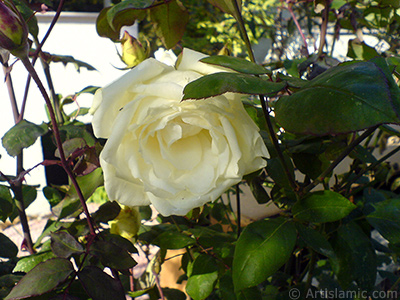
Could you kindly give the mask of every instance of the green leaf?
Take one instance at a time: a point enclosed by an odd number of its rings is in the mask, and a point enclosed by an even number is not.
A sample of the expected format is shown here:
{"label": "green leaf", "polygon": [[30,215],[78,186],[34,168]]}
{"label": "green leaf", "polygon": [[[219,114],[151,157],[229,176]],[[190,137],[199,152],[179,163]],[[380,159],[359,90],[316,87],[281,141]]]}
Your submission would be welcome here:
{"label": "green leaf", "polygon": [[93,254],[98,257],[103,265],[111,268],[116,269],[122,270],[127,269],[134,267],[137,263],[135,261],[128,252],[119,246],[111,242],[107,241],[103,241],[99,240],[94,242],[89,250],[93,251]]}
{"label": "green leaf", "polygon": [[40,252],[33,255],[27,256],[20,259],[13,270],[13,272],[22,272],[27,273],[40,263],[48,260],[52,258],[55,258],[55,256],[51,251],[47,251],[45,252]]}
{"label": "green leaf", "polygon": [[377,269],[376,255],[369,238],[364,233],[360,226],[353,222],[340,227],[335,238],[332,243],[338,260],[330,260],[333,269],[337,277],[339,282],[343,289],[347,289],[353,281],[357,282],[360,290],[371,291],[375,285]]}
{"label": "green leaf", "polygon": [[136,291],[132,292],[128,291],[128,295],[134,299],[137,297],[139,297],[145,294],[147,294],[147,292],[152,288],[148,288],[148,289]]}
{"label": "green leaf", "polygon": [[[198,242],[202,247],[209,248],[213,248],[214,253],[218,255],[223,258],[229,255],[232,256],[234,247],[233,245],[236,240],[235,236],[231,234],[214,230],[208,227],[199,227],[194,228],[190,229],[190,231]],[[224,209],[224,206],[219,206],[217,210],[221,210]]]}
{"label": "green leaf", "polygon": [[41,295],[53,290],[61,283],[65,281],[68,277],[74,273],[74,268],[70,261],[62,258],[54,258],[56,259],[51,259],[39,264],[24,276],[5,299],[6,300],[22,299],[34,296]]}
{"label": "green leaf", "polygon": [[390,242],[394,244],[400,243],[400,217],[399,219],[400,211],[400,197],[395,199],[391,199],[372,204],[375,209],[376,210],[366,216],[369,223],[385,238]]}
{"label": "green leaf", "polygon": [[204,274],[208,273],[212,273],[218,270],[218,268],[215,260],[212,256],[205,254],[199,254],[195,259],[193,262],[189,263],[189,264],[187,268],[187,275],[190,277],[194,275]]}
{"label": "green leaf", "polygon": [[196,258],[192,264],[188,269],[188,276],[189,276],[186,287],[186,290],[189,296],[195,300],[201,300],[205,299],[210,295],[214,288],[216,281],[218,277],[218,270],[215,259],[209,255],[201,254]]}
{"label": "green leaf", "polygon": [[369,60],[377,56],[379,56],[379,53],[373,47],[369,46],[364,42],[361,42],[357,39],[350,39],[348,42],[348,49],[347,56],[353,58],[353,59],[364,60]]}
{"label": "green leaf", "polygon": [[369,62],[358,62],[360,63],[345,64],[332,68],[312,80],[300,90],[289,96],[281,97],[275,104],[275,114],[277,122],[286,130],[295,133],[320,135],[345,133],[360,130],[384,123],[399,123],[399,98],[392,96],[394,91],[400,88],[388,86],[389,79],[376,64]]}
{"label": "green leaf", "polygon": [[5,235],[1,233],[0,234],[0,257],[7,258],[12,258],[17,256],[18,252],[18,247]]}
{"label": "green leaf", "polygon": [[[208,2],[222,10],[224,12],[230,14],[236,18],[237,19],[240,17],[234,7],[234,5],[232,1],[228,0],[208,0]],[[236,0],[239,6],[239,9],[241,9],[242,4],[242,0]]]}
{"label": "green leaf", "polygon": [[[82,138],[71,138],[73,139],[69,139],[63,142],[62,147],[64,151],[65,157],[67,158],[72,154],[78,149],[86,148],[84,147],[87,146],[86,141]],[[60,154],[57,148],[54,155],[58,158],[60,158]]]}
{"label": "green leaf", "polygon": [[59,190],[55,188],[48,186],[47,186],[43,188],[43,193],[50,205],[52,207],[56,206],[61,200],[62,202],[62,196]]}
{"label": "green leaf", "polygon": [[240,58],[221,55],[216,56],[212,56],[201,59],[200,61],[204,63],[225,67],[231,69],[240,73],[256,75],[271,74],[271,71],[267,69],[262,66],[247,60]]}
{"label": "green leaf", "polygon": [[322,172],[323,165],[318,155],[307,153],[293,153],[292,156],[294,164],[295,164],[299,171],[308,176],[313,180],[317,178]]}
{"label": "green leaf", "polygon": [[5,222],[7,218],[11,216],[13,211],[14,211],[14,205],[8,201],[3,198],[0,198],[0,221]]}
{"label": "green leaf", "polygon": [[250,189],[258,204],[264,204],[268,203],[271,199],[265,189],[262,183],[262,179],[258,177],[256,177],[246,180],[250,188]]}
{"label": "green leaf", "polygon": [[150,18],[152,22],[155,26],[158,37],[160,37],[163,43],[167,49],[173,48],[182,38],[189,20],[189,15],[187,11],[181,3],[177,0],[172,0],[156,6],[150,9]]}
{"label": "green leaf", "polygon": [[356,208],[356,206],[346,198],[335,192],[326,190],[311,193],[309,196],[296,202],[292,209],[293,216],[298,219],[305,221],[316,223],[334,222],[347,216],[350,212]]}
{"label": "green leaf", "polygon": [[287,73],[295,78],[299,77],[301,66],[301,65],[306,63],[309,62],[309,59],[305,58],[301,58],[297,59],[291,60],[288,59],[283,62],[283,66]]}
{"label": "green leaf", "polygon": [[41,247],[41,243],[43,239],[44,238],[50,235],[50,233],[56,231],[62,227],[68,227],[63,225],[68,224],[66,223],[62,222],[58,222],[51,219],[48,219],[46,224],[42,232],[35,242],[34,247],[37,248]]}
{"label": "green leaf", "polygon": [[210,295],[214,288],[215,283],[218,277],[218,271],[213,271],[215,272],[210,273],[195,275],[192,276],[188,279],[186,287],[186,291],[190,297],[194,299],[195,300],[201,300],[205,299]]}
{"label": "green leaf", "polygon": [[27,148],[34,144],[38,137],[43,135],[48,131],[42,126],[40,126],[25,120],[22,121],[13,126],[3,137],[2,140],[3,147],[7,150],[7,153],[11,156],[16,156],[20,153],[22,149]]}
{"label": "green leaf", "polygon": [[186,294],[181,291],[177,289],[166,288],[162,288],[163,293],[166,300],[185,300],[187,299]]}
{"label": "green leaf", "polygon": [[167,231],[162,233],[155,238],[152,243],[164,249],[180,249],[194,244],[195,240],[187,235],[176,231]]}
{"label": "green leaf", "polygon": [[266,131],[267,127],[265,118],[263,112],[262,107],[253,102],[247,101],[242,101],[246,110],[246,111],[252,119],[260,129],[262,131]]}
{"label": "green leaf", "polygon": [[86,217],[85,219],[77,219],[71,223],[67,223],[66,226],[69,233],[73,236],[77,237],[82,236],[86,236],[90,234],[90,231]]}
{"label": "green leaf", "polygon": [[26,22],[27,22],[28,28],[29,33],[36,38],[38,37],[39,29],[37,19],[34,11],[30,8],[26,2],[18,0],[19,1],[13,1],[16,6],[18,10],[21,14]]}
{"label": "green leaf", "polygon": [[116,218],[120,212],[121,211],[121,207],[117,202],[113,201],[107,201],[99,207],[99,208],[93,215],[93,219],[97,222],[107,223],[107,222],[112,220]]}
{"label": "green leaf", "polygon": [[200,99],[207,98],[223,94],[229,92],[256,95],[264,95],[275,94],[285,88],[286,83],[282,82],[272,82],[265,79],[246,74],[223,72],[206,75],[186,85],[183,92],[184,93],[183,100],[192,99]]}
{"label": "green leaf", "polygon": [[96,86],[88,86],[84,88],[75,94],[77,95],[75,96],[78,96],[82,94],[90,94],[94,95],[95,93],[100,87]]}
{"label": "green leaf", "polygon": [[[37,190],[38,186],[22,185],[22,193],[25,209],[29,207],[36,199],[37,195]],[[19,215],[18,211],[15,205],[14,206],[13,212],[9,215],[10,222],[11,221],[15,220]]]}
{"label": "green leaf", "polygon": [[85,252],[83,246],[76,241],[74,237],[67,232],[65,231],[58,231],[60,232],[55,232],[51,233],[51,248],[54,254],[59,257],[68,258],[73,254],[81,253]]}
{"label": "green leaf", "polygon": [[358,144],[350,154],[350,157],[359,159],[361,162],[370,164],[371,163],[375,163],[377,160],[370,151],[369,151],[364,147]]}
{"label": "green leaf", "polygon": [[7,275],[0,276],[0,299],[4,299],[9,293],[11,290],[18,282],[22,277],[22,275],[6,274]]}
{"label": "green leaf", "polygon": [[[75,296],[73,296],[69,294],[58,294],[57,296],[53,297],[50,299],[48,300],[80,300],[83,298],[79,298]],[[33,298],[33,299],[30,300],[41,300],[43,299],[38,299]],[[48,299],[44,299],[42,300],[46,300]]]}
{"label": "green leaf", "polygon": [[136,10],[140,9],[144,9],[148,8],[154,4],[155,0],[126,0],[124,1],[119,3],[113,6],[112,7],[111,9],[107,14],[108,21],[111,23],[116,16],[121,12],[125,10],[132,9],[136,9]]}
{"label": "green leaf", "polygon": [[86,115],[89,113],[90,108],[81,107],[73,111],[69,114],[70,117],[74,117]]}
{"label": "green leaf", "polygon": [[[276,75],[279,80],[286,81],[289,88],[294,88],[296,89],[304,87],[306,84],[307,86],[308,81],[306,80],[295,77],[284,75],[281,73],[277,73],[277,75]],[[297,75],[292,75],[294,76],[298,76],[298,72],[297,70]]]}
{"label": "green leaf", "polygon": [[107,18],[107,14],[111,9],[111,7],[108,7],[101,10],[96,20],[96,30],[99,36],[104,37],[110,38],[110,39],[115,42],[120,39],[119,38],[119,30],[116,30],[111,27],[109,23]]}
{"label": "green leaf", "polygon": [[140,205],[139,210],[141,217],[142,220],[149,220],[152,216],[153,213],[151,207],[149,206],[141,206]]}
{"label": "green leaf", "polygon": [[[116,32],[120,32],[121,26],[129,26],[133,24],[138,17],[144,13],[143,9],[150,8],[156,0],[125,0],[113,6],[108,10],[106,15],[108,23],[112,29]],[[129,18],[126,17],[129,16]]]}
{"label": "green leaf", "polygon": [[400,8],[400,3],[396,0],[383,0],[379,1],[379,2],[381,6],[387,6],[385,5],[391,6],[395,8]]}
{"label": "green leaf", "polygon": [[125,238],[119,235],[107,233],[108,234],[102,235],[106,241],[108,241],[114,244],[131,253],[137,253],[138,251],[134,245],[133,246],[132,242]]}
{"label": "green leaf", "polygon": [[[69,216],[77,212],[83,211],[82,210],[81,204],[76,190],[73,184],[70,189],[67,193],[64,199],[57,205],[53,209],[54,213],[61,219]],[[92,172],[87,175],[77,177],[77,181],[80,187],[83,194],[85,201],[89,198],[99,186],[103,185],[104,182],[102,168],[97,168]]]}
{"label": "green leaf", "polygon": [[58,216],[58,220],[60,220],[67,217],[74,216],[78,216],[83,210],[80,200],[76,197],[66,197],[51,209],[56,216]]}
{"label": "green leaf", "polygon": [[[396,112],[400,111],[400,91],[399,87],[397,83],[394,79],[393,77],[394,73],[394,70],[399,67],[391,61],[390,58],[376,57],[372,59],[371,58],[371,62],[375,64],[384,74],[387,80],[389,87],[390,92],[393,98],[393,102],[392,103],[394,108]],[[396,114],[399,115],[398,113]]]}
{"label": "green leaf", "polygon": [[282,218],[272,219],[257,221],[247,226],[238,239],[234,255],[233,264],[233,280],[236,292],[240,291],[246,288],[254,286],[262,282],[268,277],[275,273],[281,267],[286,263],[290,256],[295,245],[297,235],[294,224]]}
{"label": "green leaf", "polygon": [[219,278],[218,288],[219,286],[219,292],[221,296],[221,299],[226,300],[236,300],[236,295],[234,291],[234,287],[233,283],[231,270],[230,270],[226,272]]}
{"label": "green leaf", "polygon": [[298,231],[300,238],[311,248],[318,253],[319,253],[334,260],[336,256],[333,249],[331,245],[328,241],[321,233],[314,229],[305,226],[299,223],[296,223],[296,227]]}
{"label": "green leaf", "polygon": [[245,300],[262,299],[263,297],[260,291],[257,287],[252,287],[239,291],[237,294],[237,300]]}
{"label": "green leaf", "polygon": [[29,207],[36,199],[37,197],[37,190],[38,186],[23,185],[22,188],[23,197],[25,208]]}
{"label": "green leaf", "polygon": [[94,266],[86,266],[78,273],[78,277],[89,296],[94,300],[108,300],[112,299],[119,300],[124,300],[126,299],[124,290],[121,283],[111,277],[105,273],[99,268]]}
{"label": "green leaf", "polygon": [[[290,189],[291,189],[291,186],[287,175],[286,174],[281,162],[279,158],[275,157],[268,159],[267,160],[267,165],[266,169],[268,174],[274,181],[277,185],[283,188]],[[294,169],[292,162],[287,154],[284,153],[284,157],[286,164],[288,167],[292,178],[295,178]]]}
{"label": "green leaf", "polygon": [[11,215],[14,209],[14,206],[12,198],[9,187],[1,185],[0,186],[0,221],[5,222],[7,218]]}
{"label": "green leaf", "polygon": [[72,64],[79,73],[81,68],[85,68],[89,71],[96,71],[96,68],[95,68],[91,65],[85,62],[76,59],[72,56],[66,55],[55,55],[53,54],[48,57],[48,61],[51,62],[56,63],[60,62],[65,66],[68,64]]}
{"label": "green leaf", "polygon": [[96,142],[96,140],[93,135],[93,134],[89,132],[91,127],[91,125],[85,125],[78,122],[73,122],[66,125],[60,126],[59,130],[62,137],[63,141],[70,139],[77,138],[83,138],[86,142],[88,146],[94,146]]}

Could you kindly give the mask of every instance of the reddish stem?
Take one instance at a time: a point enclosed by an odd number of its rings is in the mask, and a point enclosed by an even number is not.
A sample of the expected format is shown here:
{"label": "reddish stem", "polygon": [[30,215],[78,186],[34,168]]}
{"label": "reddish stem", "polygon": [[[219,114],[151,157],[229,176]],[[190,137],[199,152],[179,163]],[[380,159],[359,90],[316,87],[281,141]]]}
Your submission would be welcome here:
{"label": "reddish stem", "polygon": [[308,48],[308,44],[306,38],[298,21],[291,6],[291,2],[287,0],[286,2],[287,4],[287,8],[292,17],[299,32],[303,41],[307,57],[309,56]]}
{"label": "reddish stem", "polygon": [[62,142],[59,131],[54,111],[49,97],[42,83],[35,70],[28,57],[23,58],[20,58],[25,67],[28,71],[33,79],[36,83],[46,103],[49,113],[51,121],[53,131],[56,142],[57,147],[60,155],[61,164],[69,177],[72,183],[75,188],[85,213],[91,235],[96,235],[92,220],[85,201],[84,197],[77,181],[74,175],[71,170],[69,165],[65,157],[65,154],[62,146]]}
{"label": "reddish stem", "polygon": [[[62,11],[63,6],[65,2],[65,0],[61,0],[59,4],[55,15],[43,39],[42,39],[33,55],[32,63],[30,64],[35,65],[36,61],[41,50],[43,46],[50,34],[56,23],[57,22]],[[21,112],[19,118],[20,122],[23,118],[25,110],[28,93],[31,78],[29,74],[26,84],[24,95],[21,108]]]}
{"label": "reddish stem", "polygon": [[[23,244],[31,255],[36,252],[34,248],[29,225],[25,209],[25,206],[23,198],[22,187],[23,175],[24,171],[23,166],[23,153],[21,149],[21,153],[17,155],[16,159],[17,165],[17,180],[13,181],[10,180],[1,173],[2,176],[7,180],[11,187],[14,193],[15,198],[15,202],[17,207],[23,232],[24,238]],[[12,82],[11,75],[8,69],[9,67],[7,62],[3,65],[3,69],[6,77],[5,80],[8,91],[13,113],[15,124],[19,123],[19,113],[13,86]]]}

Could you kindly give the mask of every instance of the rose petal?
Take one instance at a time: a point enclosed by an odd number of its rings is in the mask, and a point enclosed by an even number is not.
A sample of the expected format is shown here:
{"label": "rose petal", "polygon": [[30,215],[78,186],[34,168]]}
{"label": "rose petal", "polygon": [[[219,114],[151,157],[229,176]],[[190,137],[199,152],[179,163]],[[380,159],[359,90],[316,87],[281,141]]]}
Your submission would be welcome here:
{"label": "rose petal", "polygon": [[90,113],[93,114],[93,118],[92,122],[94,133],[98,138],[107,138],[110,136],[113,125],[118,113],[128,102],[132,101],[135,95],[129,92],[129,87],[138,83],[145,81],[171,69],[172,68],[163,64],[154,59],[148,59],[133,69],[117,80],[105,87],[96,91]]}
{"label": "rose petal", "polygon": [[181,58],[178,65],[177,70],[182,71],[192,71],[200,73],[202,75],[210,74],[218,72],[228,71],[228,69],[222,67],[218,67],[208,64],[200,62],[199,60],[208,56],[198,52],[184,47]]}
{"label": "rose petal", "polygon": [[141,181],[137,179],[133,178],[119,177],[117,173],[117,169],[113,165],[106,162],[105,160],[101,159],[101,164],[104,174],[105,186],[108,196],[111,201],[116,200],[120,203],[125,205],[132,206],[142,206],[151,204],[146,194],[145,194],[143,185]]}

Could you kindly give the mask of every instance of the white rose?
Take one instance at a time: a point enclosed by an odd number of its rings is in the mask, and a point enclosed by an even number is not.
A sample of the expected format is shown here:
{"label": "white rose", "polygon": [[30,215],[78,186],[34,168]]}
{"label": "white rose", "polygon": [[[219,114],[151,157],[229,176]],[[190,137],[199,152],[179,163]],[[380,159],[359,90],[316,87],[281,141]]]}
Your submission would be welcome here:
{"label": "white rose", "polygon": [[159,48],[158,50],[154,52],[154,56],[156,59],[157,60],[164,63],[165,64],[170,66],[174,66],[176,62],[177,58],[177,57],[171,49],[170,50],[166,50],[163,48]]}
{"label": "white rose", "polygon": [[221,68],[215,67],[199,62],[205,55],[185,48],[177,70],[151,58],[145,61],[116,81],[96,92],[92,108],[94,133],[97,137],[108,139],[100,156],[101,165],[104,171],[105,187],[110,199],[129,206],[153,205],[163,215],[184,215],[190,210],[215,200],[231,186],[241,181],[243,175],[256,171],[266,165],[264,158],[270,156],[256,126],[244,109],[240,95],[231,93],[204,100],[181,101],[185,85],[203,75],[221,71]]}

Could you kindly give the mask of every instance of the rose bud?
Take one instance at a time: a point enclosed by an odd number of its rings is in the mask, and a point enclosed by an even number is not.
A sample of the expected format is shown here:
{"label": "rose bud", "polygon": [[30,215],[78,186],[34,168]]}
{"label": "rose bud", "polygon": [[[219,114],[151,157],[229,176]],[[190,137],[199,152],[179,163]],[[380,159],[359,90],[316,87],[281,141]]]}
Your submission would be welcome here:
{"label": "rose bud", "polygon": [[145,47],[135,38],[130,35],[125,31],[123,38],[121,40],[122,50],[122,54],[121,58],[128,68],[132,68],[134,67],[149,57],[149,47]]}
{"label": "rose bud", "polygon": [[136,207],[132,207],[121,205],[121,210],[118,216],[113,220],[108,222],[110,229],[110,233],[119,235],[127,239],[132,241],[138,232],[141,225],[140,213]]}
{"label": "rose bud", "polygon": [[28,31],[27,25],[19,13],[15,8],[10,8],[4,3],[0,1],[0,47],[1,47],[11,52],[14,56],[19,57],[27,55],[28,45],[27,41]]}

